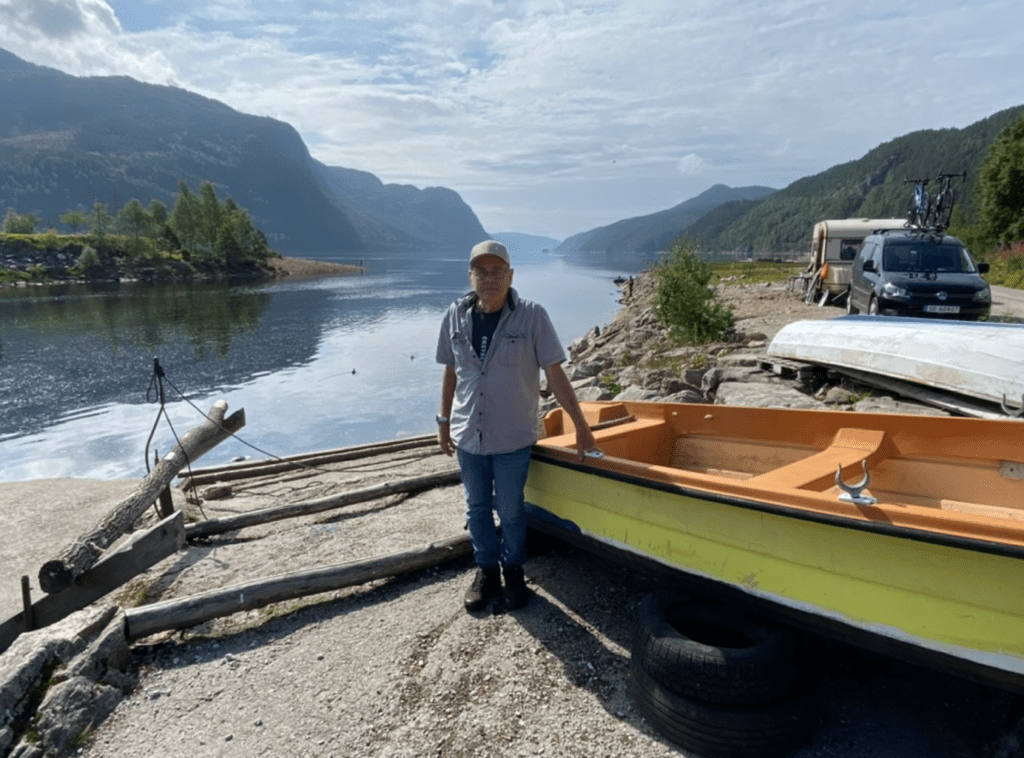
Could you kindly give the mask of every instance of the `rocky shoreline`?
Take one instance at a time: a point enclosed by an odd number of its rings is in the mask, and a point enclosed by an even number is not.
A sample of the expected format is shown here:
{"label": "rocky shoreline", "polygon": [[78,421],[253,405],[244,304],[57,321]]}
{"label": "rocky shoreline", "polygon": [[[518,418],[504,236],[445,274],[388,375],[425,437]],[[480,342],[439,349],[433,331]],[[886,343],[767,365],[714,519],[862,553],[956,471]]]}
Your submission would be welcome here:
{"label": "rocky shoreline", "polygon": [[842,315],[841,310],[806,304],[783,283],[724,283],[718,286],[718,298],[734,308],[737,327],[721,342],[695,347],[674,345],[653,311],[654,277],[647,271],[623,286],[623,307],[611,323],[592,330],[571,345],[567,372],[580,400],[600,401],[614,400],[725,404],[752,407],[794,408],[949,415],[933,407],[892,396],[825,370],[810,372],[779,371],[779,364],[767,357],[767,346],[782,325],[801,319],[825,319]]}
{"label": "rocky shoreline", "polygon": [[284,256],[275,256],[269,259],[264,267],[250,264],[228,270],[170,259],[155,261],[138,260],[123,264],[109,264],[101,274],[85,279],[72,273],[77,265],[84,246],[72,246],[62,250],[51,249],[41,250],[17,248],[7,243],[0,242],[0,271],[16,272],[22,278],[8,282],[0,281],[0,287],[21,287],[51,285],[78,285],[90,283],[145,282],[174,282],[231,280],[266,280],[285,276],[302,277],[346,275],[363,271],[363,267],[317,260]]}

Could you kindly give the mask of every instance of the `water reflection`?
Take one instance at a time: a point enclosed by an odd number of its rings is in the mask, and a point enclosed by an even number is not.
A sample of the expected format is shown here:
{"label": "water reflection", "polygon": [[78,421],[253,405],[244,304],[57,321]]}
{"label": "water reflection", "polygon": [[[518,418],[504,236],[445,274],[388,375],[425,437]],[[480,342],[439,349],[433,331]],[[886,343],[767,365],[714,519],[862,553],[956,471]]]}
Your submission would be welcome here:
{"label": "water reflection", "polygon": [[[366,258],[367,275],[243,286],[210,285],[124,286],[114,289],[0,290],[0,481],[56,476],[135,477],[145,470],[141,455],[158,406],[146,404],[154,357],[158,355],[169,380],[190,402],[168,389],[168,415],[179,435],[202,421],[201,415],[217,399],[226,399],[232,411],[245,407],[249,422],[240,436],[260,452],[235,439],[223,444],[207,457],[214,463],[239,455],[288,454],[431,432],[441,374],[433,359],[440,316],[449,303],[468,288],[465,257],[461,254]],[[618,308],[613,276],[630,271],[573,266],[555,255],[516,261],[515,287],[525,296],[545,304],[565,345],[595,324],[607,323]],[[153,443],[164,453],[175,443],[169,430],[161,429]]]}

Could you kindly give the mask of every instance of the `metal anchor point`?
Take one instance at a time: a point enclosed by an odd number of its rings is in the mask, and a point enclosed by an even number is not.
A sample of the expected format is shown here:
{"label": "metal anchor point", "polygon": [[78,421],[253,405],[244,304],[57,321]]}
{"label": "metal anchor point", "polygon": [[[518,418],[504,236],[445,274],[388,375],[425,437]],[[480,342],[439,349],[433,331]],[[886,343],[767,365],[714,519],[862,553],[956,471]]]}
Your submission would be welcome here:
{"label": "metal anchor point", "polygon": [[837,497],[842,501],[851,502],[858,505],[872,505],[878,503],[877,498],[872,496],[863,494],[863,490],[869,486],[870,482],[870,475],[868,471],[866,458],[862,462],[862,467],[864,474],[863,479],[859,482],[849,485],[842,481],[842,465],[837,463],[837,470],[835,478],[836,484],[844,491]]}

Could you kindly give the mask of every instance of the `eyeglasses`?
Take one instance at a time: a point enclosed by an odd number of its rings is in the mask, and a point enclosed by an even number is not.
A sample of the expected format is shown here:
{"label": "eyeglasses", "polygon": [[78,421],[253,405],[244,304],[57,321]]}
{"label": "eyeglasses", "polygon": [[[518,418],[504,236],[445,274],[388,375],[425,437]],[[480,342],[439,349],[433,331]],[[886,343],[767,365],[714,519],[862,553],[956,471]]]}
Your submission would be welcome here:
{"label": "eyeglasses", "polygon": [[511,270],[507,265],[506,267],[494,268],[489,269],[481,267],[474,267],[470,269],[470,274],[478,279],[500,279],[505,277]]}

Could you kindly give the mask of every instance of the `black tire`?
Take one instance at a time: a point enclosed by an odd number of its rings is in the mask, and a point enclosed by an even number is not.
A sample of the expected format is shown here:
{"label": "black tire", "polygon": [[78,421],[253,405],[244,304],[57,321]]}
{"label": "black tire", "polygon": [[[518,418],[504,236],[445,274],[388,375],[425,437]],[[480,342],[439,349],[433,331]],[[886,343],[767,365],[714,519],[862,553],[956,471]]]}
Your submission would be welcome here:
{"label": "black tire", "polygon": [[936,224],[945,227],[949,226],[955,198],[954,190],[949,189],[939,194],[935,208],[935,216]]}
{"label": "black tire", "polygon": [[635,657],[631,663],[631,683],[635,701],[642,715],[663,735],[684,749],[711,758],[740,758],[746,756],[769,757],[788,753],[810,737],[815,727],[817,712],[814,698],[810,693],[794,696],[771,704],[742,706],[707,703],[681,695],[662,686],[648,674]]}
{"label": "black tire", "polygon": [[740,704],[762,704],[783,698],[790,692],[800,673],[795,660],[796,639],[788,630],[716,604],[690,601],[683,593],[663,591],[646,596],[638,606],[633,651],[633,656],[647,673],[662,686],[679,694],[707,702]]}
{"label": "black tire", "polygon": [[879,310],[878,301],[875,296],[871,296],[869,302],[867,311],[868,315],[876,316],[879,315]]}
{"label": "black tire", "polygon": [[846,306],[846,313],[849,315],[858,315],[860,311],[853,304],[852,285],[848,292]]}

